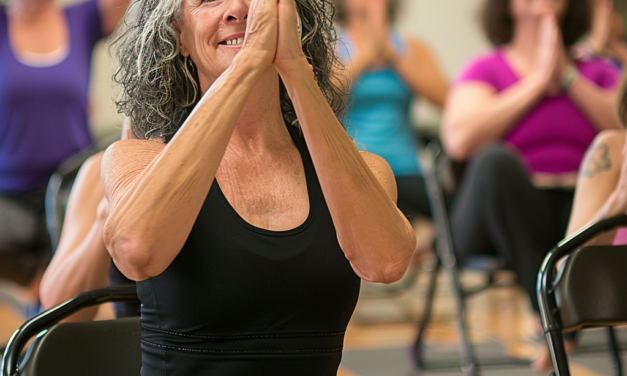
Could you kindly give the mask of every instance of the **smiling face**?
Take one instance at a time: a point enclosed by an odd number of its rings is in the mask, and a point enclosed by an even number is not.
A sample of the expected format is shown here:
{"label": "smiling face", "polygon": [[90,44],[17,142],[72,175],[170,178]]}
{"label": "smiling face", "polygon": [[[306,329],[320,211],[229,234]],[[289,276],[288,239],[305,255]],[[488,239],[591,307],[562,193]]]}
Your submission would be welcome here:
{"label": "smiling face", "polygon": [[180,37],[182,55],[191,58],[197,68],[201,87],[205,89],[213,83],[231,64],[234,58],[241,48],[245,35],[250,0],[182,0],[182,12],[180,20],[175,25]]}
{"label": "smiling face", "polygon": [[557,19],[563,19],[568,9],[568,0],[511,0],[510,6],[512,17],[516,20],[535,18],[536,19],[547,13],[552,13],[556,15]]}

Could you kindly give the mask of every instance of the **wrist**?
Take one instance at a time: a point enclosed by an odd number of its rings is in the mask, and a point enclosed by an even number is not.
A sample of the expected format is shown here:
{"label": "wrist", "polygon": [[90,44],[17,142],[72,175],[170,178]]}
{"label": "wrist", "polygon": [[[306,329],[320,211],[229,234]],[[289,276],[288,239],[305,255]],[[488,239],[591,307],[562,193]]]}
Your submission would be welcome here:
{"label": "wrist", "polygon": [[525,82],[531,89],[534,93],[538,95],[542,94],[546,91],[550,81],[550,76],[547,76],[540,73],[532,73],[526,77]]}
{"label": "wrist", "polygon": [[271,65],[264,60],[267,60],[260,57],[248,50],[241,50],[235,57],[229,69],[234,72],[241,73],[261,74],[263,72]]}
{"label": "wrist", "polygon": [[568,90],[579,78],[579,73],[577,69],[574,65],[568,65],[564,70],[561,77],[560,86],[561,90],[564,91]]}
{"label": "wrist", "polygon": [[313,73],[313,68],[309,63],[306,57],[304,55],[299,58],[293,59],[289,65],[285,66],[274,66],[286,85],[296,77],[305,77],[305,75]]}

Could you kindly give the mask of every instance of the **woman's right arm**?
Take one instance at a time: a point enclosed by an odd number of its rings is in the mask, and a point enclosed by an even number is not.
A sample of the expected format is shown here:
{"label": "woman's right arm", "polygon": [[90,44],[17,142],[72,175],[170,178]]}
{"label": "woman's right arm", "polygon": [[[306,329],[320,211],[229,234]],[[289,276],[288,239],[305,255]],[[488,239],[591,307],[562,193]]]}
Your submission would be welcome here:
{"label": "woman's right arm", "polygon": [[474,81],[461,84],[452,89],[448,98],[442,126],[442,140],[447,153],[456,160],[465,160],[474,153],[490,143],[503,137],[513,124],[517,121],[534,106],[544,93],[544,84],[541,78],[534,76],[528,76],[500,93],[496,93],[495,89],[488,84]]}
{"label": "woman's right arm", "polygon": [[[42,306],[47,309],[74,296],[87,291],[105,287],[109,269],[110,259],[102,239],[102,232],[106,215],[106,202],[103,203],[103,195],[100,176],[100,165],[102,157],[101,153],[88,159],[81,168],[74,184],[69,198],[59,245],[51,262],[44,273],[40,287],[40,297]],[[97,307],[83,310],[64,321],[88,321],[92,320],[97,311]]]}
{"label": "woman's right arm", "polygon": [[133,280],[140,281],[160,274],[167,268],[180,251],[188,236],[209,190],[239,117],[249,96],[262,73],[271,67],[276,48],[277,30],[277,1],[265,0],[253,0],[250,9],[246,40],[243,47],[225,73],[218,78],[204,95],[192,113],[170,142],[166,145],[156,141],[127,140],[117,142],[108,149],[103,160],[103,186],[110,205],[110,211],[104,230],[105,243],[117,266],[124,275]]}

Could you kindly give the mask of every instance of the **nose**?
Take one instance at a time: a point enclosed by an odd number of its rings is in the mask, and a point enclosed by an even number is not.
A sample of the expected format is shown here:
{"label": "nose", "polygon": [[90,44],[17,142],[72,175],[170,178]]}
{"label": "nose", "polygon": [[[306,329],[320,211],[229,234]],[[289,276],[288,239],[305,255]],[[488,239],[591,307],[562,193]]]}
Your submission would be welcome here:
{"label": "nose", "polygon": [[248,16],[249,6],[250,0],[230,0],[226,11],[224,14],[224,23],[240,23],[246,21]]}

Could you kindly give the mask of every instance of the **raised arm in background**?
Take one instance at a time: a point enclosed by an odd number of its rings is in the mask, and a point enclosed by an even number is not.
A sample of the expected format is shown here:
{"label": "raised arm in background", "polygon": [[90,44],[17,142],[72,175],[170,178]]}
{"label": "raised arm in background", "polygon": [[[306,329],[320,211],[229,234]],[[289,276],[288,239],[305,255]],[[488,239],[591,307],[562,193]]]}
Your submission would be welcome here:
{"label": "raised arm in background", "polygon": [[[98,153],[87,160],[81,168],[74,184],[68,201],[64,223],[58,247],[52,260],[44,273],[40,287],[40,297],[43,308],[47,309],[83,292],[106,287],[111,259],[105,247],[102,236],[108,208],[102,189],[100,174],[100,164],[104,153]],[[97,306],[80,311],[65,321],[91,321],[98,310]]]}

